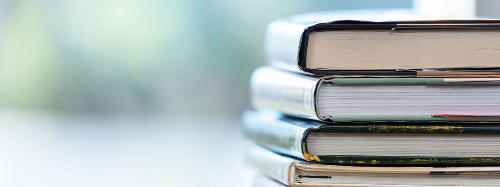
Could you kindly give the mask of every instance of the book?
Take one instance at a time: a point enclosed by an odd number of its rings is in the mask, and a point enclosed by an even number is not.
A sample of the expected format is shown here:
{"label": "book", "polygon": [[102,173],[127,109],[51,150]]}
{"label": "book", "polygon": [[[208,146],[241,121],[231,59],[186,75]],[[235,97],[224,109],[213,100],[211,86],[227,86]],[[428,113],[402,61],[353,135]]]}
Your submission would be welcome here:
{"label": "book", "polygon": [[330,186],[498,186],[500,183],[500,167],[377,167],[347,166],[329,165],[305,162],[271,152],[255,145],[247,145],[245,152],[245,159],[248,164],[254,167],[267,176],[289,186],[313,186],[317,187]]}
{"label": "book", "polygon": [[417,14],[410,11],[392,10],[371,10],[365,11],[346,11],[326,12],[303,14],[275,20],[269,24],[266,35],[265,50],[268,61],[273,67],[321,75],[342,75],[353,74],[376,75],[418,75],[448,73],[479,73],[498,74],[500,63],[496,60],[500,58],[500,20],[469,18],[436,20],[436,18]]}
{"label": "book", "polygon": [[291,156],[308,161],[331,164],[346,165],[406,165],[431,165],[435,166],[466,165],[500,165],[500,123],[455,123],[451,122],[445,123],[359,123],[325,123],[310,119],[304,119],[285,116],[273,110],[263,110],[259,111],[246,111],[243,116],[242,128],[246,138],[259,145],[277,153]]}
{"label": "book", "polygon": [[498,121],[500,116],[500,79],[496,77],[355,77],[328,76],[318,77],[278,70],[270,67],[260,67],[253,73],[251,80],[251,89],[252,105],[254,109],[261,109],[265,108],[274,109],[287,114],[317,119],[325,121],[441,121]]}

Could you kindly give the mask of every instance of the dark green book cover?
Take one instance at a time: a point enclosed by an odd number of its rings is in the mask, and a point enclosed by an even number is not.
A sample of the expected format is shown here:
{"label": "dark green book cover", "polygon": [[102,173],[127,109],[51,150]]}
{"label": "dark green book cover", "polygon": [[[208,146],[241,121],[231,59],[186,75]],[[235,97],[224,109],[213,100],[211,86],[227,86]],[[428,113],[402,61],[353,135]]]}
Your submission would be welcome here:
{"label": "dark green book cover", "polygon": [[[500,165],[500,154],[486,154],[483,156],[477,156],[479,153],[458,152],[449,156],[433,156],[428,154],[424,155],[405,156],[369,155],[352,155],[332,154],[320,155],[312,154],[308,148],[308,140],[311,134],[316,134],[325,135],[333,137],[338,136],[352,137],[363,136],[390,137],[388,136],[409,137],[450,137],[445,141],[457,142],[458,145],[469,137],[474,137],[481,141],[483,137],[489,141],[496,141],[500,142],[500,124],[496,123],[468,123],[460,122],[406,123],[399,122],[355,123],[326,123],[311,119],[302,119],[285,116],[277,112],[269,110],[248,111],[243,114],[243,130],[246,137],[250,140],[257,144],[275,152],[303,159],[308,161],[312,161],[329,164],[354,165]],[[499,149],[495,144],[491,144],[491,148],[487,146],[486,152]],[[431,146],[438,145],[430,139],[427,144]],[[471,156],[463,156],[469,154]]]}

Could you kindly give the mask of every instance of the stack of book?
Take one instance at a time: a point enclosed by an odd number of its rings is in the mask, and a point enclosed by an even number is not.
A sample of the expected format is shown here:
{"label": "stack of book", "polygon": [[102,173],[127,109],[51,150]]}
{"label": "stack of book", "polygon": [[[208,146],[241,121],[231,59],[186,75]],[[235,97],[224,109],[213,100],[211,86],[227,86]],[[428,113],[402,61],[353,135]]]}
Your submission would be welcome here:
{"label": "stack of book", "polygon": [[396,17],[397,21],[389,20],[395,13],[383,11],[365,13],[358,11],[299,15],[274,21],[269,25],[265,45],[269,66],[256,69],[251,80],[251,92],[253,111],[246,111],[243,116],[243,130],[247,139],[253,142],[246,147],[246,161],[261,173],[255,177],[255,185],[276,186],[500,186],[500,20],[417,20],[412,17]]}

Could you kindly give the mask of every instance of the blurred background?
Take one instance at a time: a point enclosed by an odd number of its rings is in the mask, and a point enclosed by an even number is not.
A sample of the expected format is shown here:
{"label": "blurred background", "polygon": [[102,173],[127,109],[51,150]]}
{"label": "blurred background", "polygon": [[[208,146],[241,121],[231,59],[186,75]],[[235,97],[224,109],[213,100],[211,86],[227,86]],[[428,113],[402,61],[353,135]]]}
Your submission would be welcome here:
{"label": "blurred background", "polygon": [[[265,64],[263,53],[264,32],[268,23],[277,18],[305,12],[354,9],[432,7],[432,1],[416,3],[409,0],[385,0],[381,1],[359,0],[342,1],[320,0],[307,1],[289,0],[268,0],[242,1],[220,0],[72,0],[1,0],[0,8],[0,186],[195,186],[248,186],[252,177],[251,172],[243,165],[241,153],[244,141],[239,130],[239,118],[243,111],[249,109],[249,78],[254,69]],[[459,3],[464,11],[443,11],[447,13],[497,15],[499,2],[485,0],[469,1]],[[444,13],[437,5],[433,13]]]}
{"label": "blurred background", "polygon": [[292,14],[341,9],[380,8],[411,8],[411,1],[394,0],[378,2],[366,0],[338,1],[319,0],[310,2],[298,1],[240,1],[220,0],[216,1],[194,0],[103,0],[68,1],[58,0],[33,1],[29,0],[4,0],[0,6],[0,65],[0,100],[2,108],[21,110],[42,110],[66,114],[111,116],[136,115],[156,115],[166,117],[191,117],[195,115],[202,118],[238,116],[249,107],[248,87],[249,77],[254,69],[265,64],[263,53],[264,34],[267,24],[274,19]]}

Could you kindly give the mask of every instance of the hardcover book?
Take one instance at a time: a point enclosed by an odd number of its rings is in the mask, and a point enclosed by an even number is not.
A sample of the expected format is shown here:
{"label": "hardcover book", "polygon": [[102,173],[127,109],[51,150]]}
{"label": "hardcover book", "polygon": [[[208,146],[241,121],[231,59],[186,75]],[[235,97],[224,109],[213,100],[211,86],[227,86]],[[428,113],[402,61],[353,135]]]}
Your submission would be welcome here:
{"label": "hardcover book", "polygon": [[276,20],[268,25],[265,47],[266,56],[272,66],[279,68],[310,73],[320,75],[340,75],[353,74],[376,75],[414,75],[445,72],[478,71],[494,74],[498,74],[500,53],[497,52],[500,48],[500,20],[490,20],[470,18],[436,20],[436,18],[416,14],[409,11],[380,10],[362,11],[345,11],[314,13],[294,16]]}
{"label": "hardcover book", "polygon": [[376,166],[383,165],[423,165],[441,166],[460,165],[500,165],[500,123],[494,123],[380,123],[325,123],[314,120],[303,119],[285,116],[275,111],[246,111],[243,116],[243,128],[246,138],[261,146],[278,153],[295,157],[308,161],[313,161],[322,163],[344,165],[372,165]]}
{"label": "hardcover book", "polygon": [[296,187],[301,186],[327,187],[332,186],[431,186],[498,186],[500,183],[500,167],[376,167],[348,166],[328,165],[304,162],[288,157],[276,154],[254,145],[248,145],[245,152],[246,162],[255,167],[264,174],[284,184]]}
{"label": "hardcover book", "polygon": [[462,76],[452,77],[347,77],[337,76],[317,77],[274,69],[269,67],[263,67],[256,70],[251,79],[251,92],[253,109],[261,109],[265,108],[274,109],[287,114],[333,122],[346,121],[498,121],[500,116],[500,77],[466,77]]}

